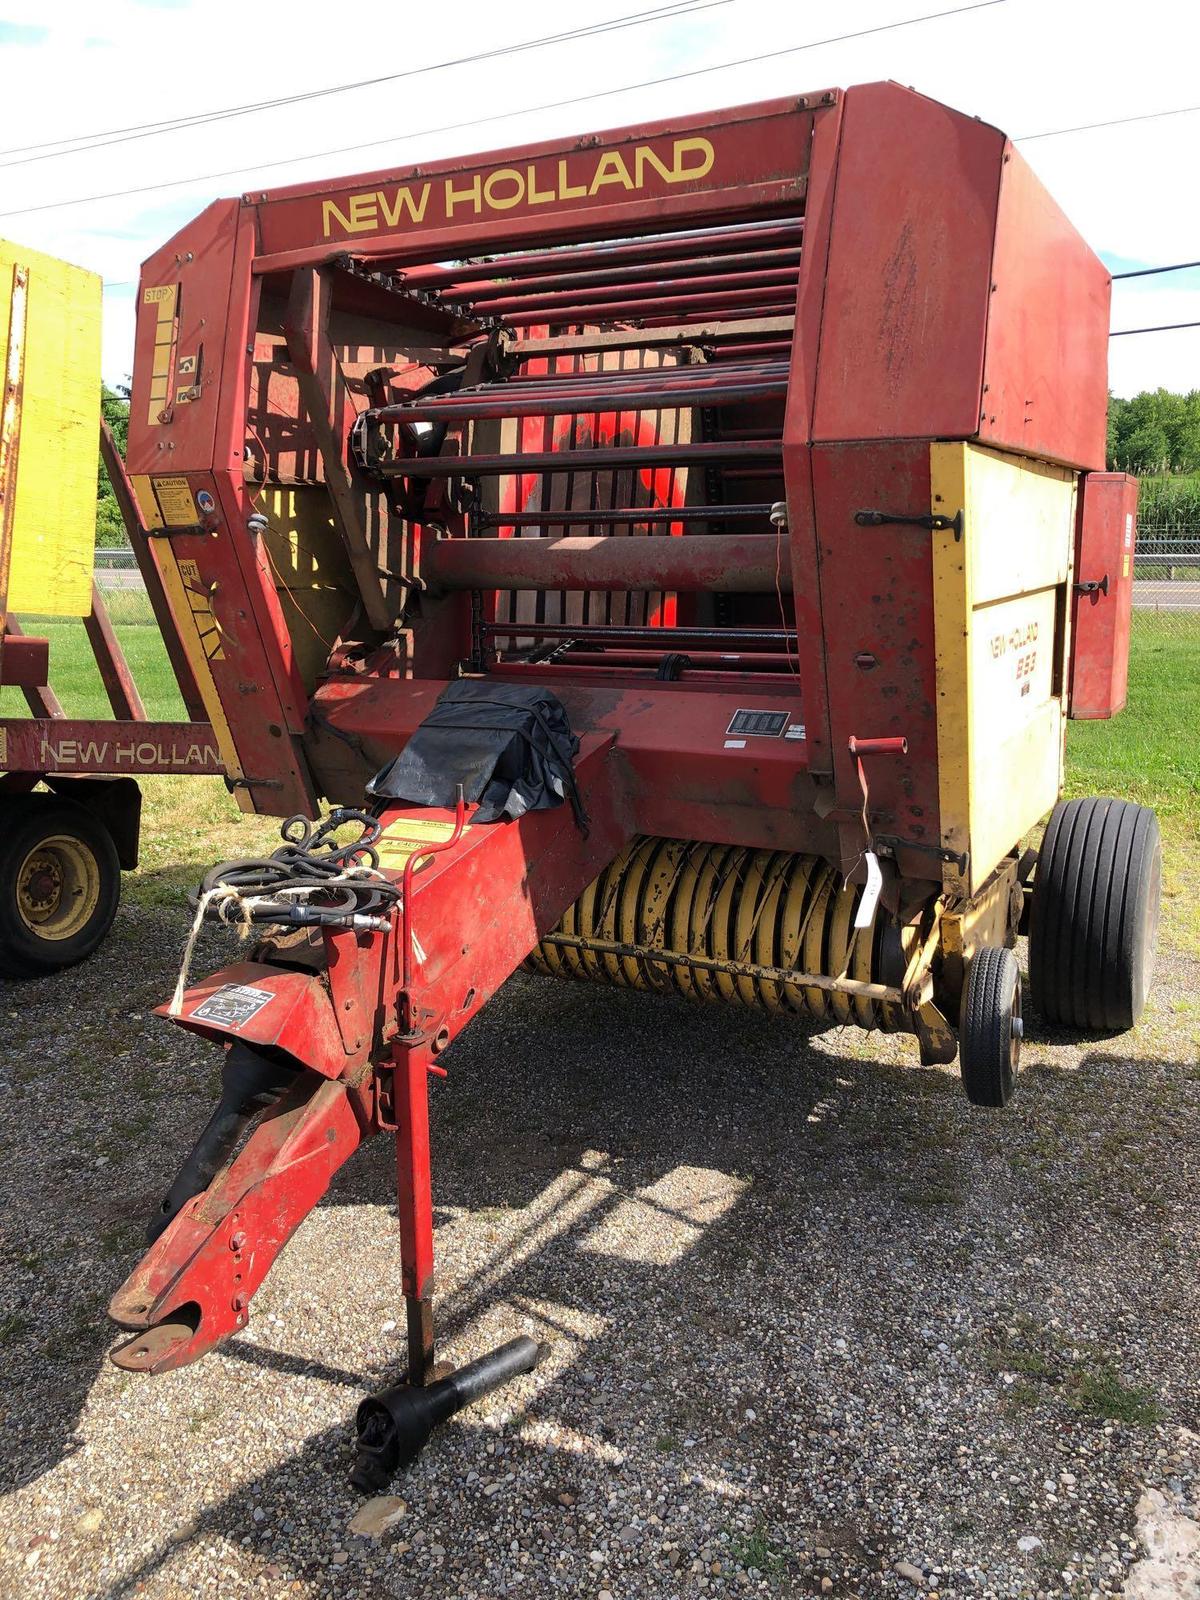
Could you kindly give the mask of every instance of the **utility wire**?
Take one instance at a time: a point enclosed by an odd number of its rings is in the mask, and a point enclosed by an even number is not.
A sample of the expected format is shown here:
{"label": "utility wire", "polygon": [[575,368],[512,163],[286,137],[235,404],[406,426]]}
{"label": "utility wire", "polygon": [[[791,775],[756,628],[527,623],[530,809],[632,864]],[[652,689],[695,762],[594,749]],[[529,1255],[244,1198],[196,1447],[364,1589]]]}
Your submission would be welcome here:
{"label": "utility wire", "polygon": [[117,191],[83,196],[0,212],[0,217],[26,215],[106,200],[135,196],[277,168],[389,145],[414,137],[460,131],[521,116],[562,109],[652,87],[658,87],[742,66],[753,65],[822,47],[1001,5],[1007,0],[974,0],[974,3],[793,46],[602,91],[488,115],[435,128],[426,128],[384,138],[264,163],[252,168],[246,166]]}
{"label": "utility wire", "polygon": [[1200,112],[1200,105],[1188,107],[1171,109],[1093,123],[1045,131],[1031,135],[1019,136],[1015,142],[1026,143],[1036,140],[1136,123],[1180,116]]}
{"label": "utility wire", "polygon": [[1200,267],[1200,260],[1166,266],[1135,270],[1112,274],[1114,281],[1180,271]]}
{"label": "utility wire", "polygon": [[[364,80],[194,114],[184,117],[114,129],[0,151],[0,156],[17,158],[0,161],[0,169],[78,154],[275,109],[508,56],[654,22],[670,20],[735,2],[731,0],[672,0],[669,4],[569,30]],[[54,148],[70,144],[73,148]]]}
{"label": "utility wire", "polygon": [[1116,337],[1160,332],[1191,328],[1200,327],[1200,322],[1195,321],[1172,324],[1121,330],[1113,330],[1108,337]]}

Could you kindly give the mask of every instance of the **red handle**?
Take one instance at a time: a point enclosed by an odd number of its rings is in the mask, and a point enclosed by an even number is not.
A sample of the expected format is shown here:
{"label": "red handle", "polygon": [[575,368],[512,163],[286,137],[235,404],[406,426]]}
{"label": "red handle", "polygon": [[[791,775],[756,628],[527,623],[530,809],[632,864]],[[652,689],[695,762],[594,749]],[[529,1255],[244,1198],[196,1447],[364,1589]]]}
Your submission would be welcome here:
{"label": "red handle", "polygon": [[907,738],[902,736],[874,738],[858,738],[851,735],[848,742],[849,752],[854,756],[894,754],[907,754],[908,750]]}

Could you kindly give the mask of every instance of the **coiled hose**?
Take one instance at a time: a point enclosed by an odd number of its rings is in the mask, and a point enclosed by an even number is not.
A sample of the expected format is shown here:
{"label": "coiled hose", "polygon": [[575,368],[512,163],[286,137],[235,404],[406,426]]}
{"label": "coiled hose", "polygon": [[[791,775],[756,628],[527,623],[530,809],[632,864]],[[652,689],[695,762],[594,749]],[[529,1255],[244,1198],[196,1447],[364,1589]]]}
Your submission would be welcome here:
{"label": "coiled hose", "polygon": [[[336,926],[381,931],[402,894],[401,887],[381,874],[375,846],[383,831],[377,818],[366,811],[337,807],[319,824],[297,815],[285,820],[280,830],[284,843],[268,857],[235,859],[215,865],[188,899],[195,913],[168,1013],[180,1015],[196,940],[205,920],[216,920],[247,932],[252,923],[299,926]],[[340,844],[334,836],[343,825],[358,822],[363,828],[359,838]]]}
{"label": "coiled hose", "polygon": [[[375,844],[383,832],[378,819],[365,811],[336,807],[323,821],[314,824],[299,814],[286,820],[280,829],[284,843],[268,857],[235,859],[213,866],[188,900],[195,910],[204,904],[206,915],[229,924],[335,922],[350,916],[384,916],[400,898],[400,887],[380,875]],[[359,838],[340,844],[334,834],[348,823],[360,823],[363,830]]]}

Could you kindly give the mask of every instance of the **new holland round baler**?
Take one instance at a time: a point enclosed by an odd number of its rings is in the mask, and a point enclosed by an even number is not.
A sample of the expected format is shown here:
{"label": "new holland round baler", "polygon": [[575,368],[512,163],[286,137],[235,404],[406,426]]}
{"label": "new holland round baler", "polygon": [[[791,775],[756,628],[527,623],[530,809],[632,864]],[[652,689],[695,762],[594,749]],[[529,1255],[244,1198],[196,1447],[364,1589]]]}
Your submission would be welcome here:
{"label": "new holland round baler", "polygon": [[[293,818],[272,861],[225,864],[206,880],[196,914],[259,926],[245,959],[178,993],[166,1013],[227,1050],[222,1100],[154,1221],[154,1243],[111,1307],[131,1336],[113,1359],[144,1372],[185,1365],[238,1329],[272,1260],[352,1151],[377,1131],[396,1138],[409,1378],[362,1416],[358,1481],[377,1483],[418,1448],[432,1422],[535,1358],[527,1341],[435,1382],[428,1086],[450,1044],[516,968],[914,1035],[913,1061],[960,1064],[970,1099],[997,1107],[1011,1094],[1024,1024],[1016,936],[1028,922],[1035,1006],[1046,1022],[1111,1032],[1137,1021],[1153,966],[1161,859],[1154,815],[1121,799],[1061,801],[1066,718],[1111,716],[1124,704],[1136,484],[1104,470],[1109,276],[1001,132],[906,89],[876,84],[215,203],[145,264],[140,290],[128,465],[227,771],[245,808]],[[325,804],[352,832],[311,829]],[[1025,846],[1049,813],[1041,855]]]}

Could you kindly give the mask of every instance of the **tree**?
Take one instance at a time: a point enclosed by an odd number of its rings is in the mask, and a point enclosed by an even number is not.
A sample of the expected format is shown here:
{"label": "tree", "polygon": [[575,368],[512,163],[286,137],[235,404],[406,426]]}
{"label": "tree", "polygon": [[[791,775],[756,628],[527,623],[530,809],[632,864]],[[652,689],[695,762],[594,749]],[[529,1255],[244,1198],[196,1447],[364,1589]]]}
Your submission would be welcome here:
{"label": "tree", "polygon": [[1167,433],[1161,425],[1153,422],[1142,422],[1122,442],[1120,449],[1120,465],[1123,470],[1138,474],[1160,473],[1170,465],[1170,448]]}
{"label": "tree", "polygon": [[1110,396],[1107,442],[1107,456],[1111,465],[1121,470],[1144,473],[1200,471],[1200,389],[1183,395],[1160,388],[1155,391],[1143,391],[1129,400]]}
{"label": "tree", "polygon": [[[124,521],[102,460],[99,464],[97,502],[96,545],[100,548],[128,546],[128,539]],[[129,416],[129,388],[121,385],[116,391],[103,384],[101,397],[102,415],[109,425],[122,457],[126,453]]]}

